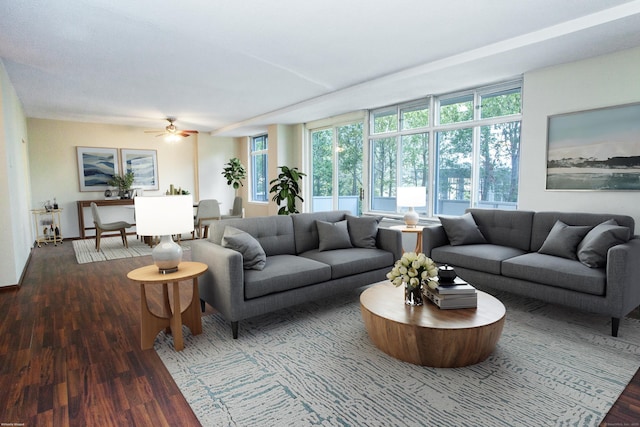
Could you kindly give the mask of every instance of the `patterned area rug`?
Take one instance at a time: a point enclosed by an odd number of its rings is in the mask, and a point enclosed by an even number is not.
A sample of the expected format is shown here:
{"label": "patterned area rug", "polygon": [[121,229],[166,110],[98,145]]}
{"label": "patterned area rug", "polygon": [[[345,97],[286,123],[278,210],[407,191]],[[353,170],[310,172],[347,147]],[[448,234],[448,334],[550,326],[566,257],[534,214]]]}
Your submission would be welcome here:
{"label": "patterned area rug", "polygon": [[[100,248],[98,253],[95,248],[95,239],[72,240],[77,262],[80,264],[141,256],[151,255],[153,249],[135,236],[128,235],[127,238],[129,248],[125,248],[120,237],[106,237],[101,239]],[[190,250],[189,242],[183,241],[180,243],[184,250]]]}
{"label": "patterned area rug", "polygon": [[240,322],[239,340],[232,340],[230,325],[217,315],[203,317],[203,334],[193,337],[185,326],[185,350],[174,352],[171,336],[160,333],[154,347],[204,426],[382,426],[446,425],[465,426],[550,426],[567,425],[596,426],[604,417],[640,365],[640,320],[623,319],[619,338],[611,338],[609,319],[503,293],[496,294],[507,307],[507,318],[502,336],[494,353],[485,362],[465,368],[440,369],[417,366],[396,360],[378,350],[369,340],[361,318],[358,293],[313,303]]}

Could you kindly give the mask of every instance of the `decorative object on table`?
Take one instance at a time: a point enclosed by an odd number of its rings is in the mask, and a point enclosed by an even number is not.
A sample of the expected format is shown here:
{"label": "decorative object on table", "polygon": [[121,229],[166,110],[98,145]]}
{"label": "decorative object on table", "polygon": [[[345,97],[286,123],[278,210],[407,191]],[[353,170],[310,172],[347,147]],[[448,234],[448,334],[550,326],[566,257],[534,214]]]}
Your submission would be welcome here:
{"label": "decorative object on table", "polygon": [[235,191],[236,196],[237,194],[237,190],[243,185],[242,180],[246,178],[247,173],[245,168],[239,159],[234,157],[235,158],[230,159],[223,169],[222,174],[227,181],[227,185],[232,186]]}
{"label": "decorative object on table", "polygon": [[403,285],[405,286],[405,304],[413,306],[423,305],[422,292],[423,283],[426,283],[429,287],[434,288],[438,286],[438,269],[434,261],[423,253],[405,252],[401,259],[396,262],[392,270],[386,276],[392,283],[396,287]]}
{"label": "decorative object on table", "polygon": [[426,187],[397,187],[397,207],[408,207],[408,211],[404,214],[404,220],[407,227],[415,227],[419,220],[419,216],[414,207],[426,207]]}
{"label": "decorative object on table", "polygon": [[115,175],[119,174],[118,161],[118,150],[114,148],[76,147],[77,151],[77,156],[80,191],[103,191],[109,188],[109,180]]}
{"label": "decorative object on table", "polygon": [[161,236],[161,240],[152,253],[152,257],[161,274],[176,272],[182,259],[182,248],[172,240],[172,235],[192,232],[194,228],[193,217],[193,201],[190,195],[137,197],[134,202],[136,219],[137,234],[141,236]]}
{"label": "decorative object on table", "polygon": [[429,300],[442,309],[451,309],[472,308],[477,307],[477,293],[476,288],[456,276],[454,280],[448,283],[440,283],[434,288],[429,287],[424,289],[424,296]]}
{"label": "decorative object on table", "polygon": [[168,195],[188,195],[191,193],[190,192],[179,187],[175,187],[172,183],[169,188],[166,192],[165,194]]}
{"label": "decorative object on table", "polygon": [[269,182],[272,186],[268,193],[275,193],[272,201],[279,205],[284,201],[286,201],[285,205],[280,207],[278,211],[278,215],[287,215],[299,212],[296,206],[296,199],[298,199],[302,202],[305,200],[299,195],[301,191],[298,181],[300,181],[306,174],[299,171],[296,167],[292,168],[285,166],[280,166],[281,172],[276,179]]}
{"label": "decorative object on table", "polygon": [[447,264],[444,265],[439,267],[438,270],[438,275],[440,284],[445,283],[453,283],[455,278],[457,277],[457,275],[455,271],[452,267]]}
{"label": "decorative object on table", "polygon": [[638,178],[640,166],[640,154],[638,150],[638,132],[640,120],[640,103],[636,103],[570,113],[548,116],[548,136],[546,190],[630,190],[640,191],[640,182]]}
{"label": "decorative object on table", "polygon": [[118,188],[119,194],[120,199],[130,199],[130,193],[129,191],[134,181],[135,177],[133,172],[128,172],[123,175],[113,175],[108,182],[109,185],[113,186]]}
{"label": "decorative object on table", "polygon": [[125,173],[134,172],[134,178],[132,187],[148,190],[159,190],[157,154],[156,150],[143,150],[121,149],[122,169]]}

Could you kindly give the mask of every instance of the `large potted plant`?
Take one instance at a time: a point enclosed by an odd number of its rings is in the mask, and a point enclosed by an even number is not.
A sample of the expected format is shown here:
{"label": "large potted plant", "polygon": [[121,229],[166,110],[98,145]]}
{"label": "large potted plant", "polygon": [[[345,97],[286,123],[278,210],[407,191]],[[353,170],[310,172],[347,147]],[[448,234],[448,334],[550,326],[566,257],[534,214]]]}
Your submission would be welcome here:
{"label": "large potted plant", "polygon": [[118,188],[120,199],[126,199],[130,198],[130,194],[129,190],[134,182],[134,173],[131,171],[123,175],[113,175],[111,179],[108,181],[108,185]]}
{"label": "large potted plant", "polygon": [[222,174],[226,179],[228,185],[233,187],[237,196],[237,190],[243,185],[242,180],[246,178],[246,169],[238,158],[233,158],[224,166]]}
{"label": "large potted plant", "polygon": [[280,166],[281,172],[276,179],[269,182],[272,186],[269,192],[275,194],[272,200],[280,206],[281,202],[286,201],[285,205],[281,206],[278,211],[278,215],[286,215],[295,213],[299,213],[296,206],[296,199],[298,199],[302,202],[304,201],[300,194],[300,187],[298,183],[306,174],[299,171],[296,167],[292,168],[285,166]]}

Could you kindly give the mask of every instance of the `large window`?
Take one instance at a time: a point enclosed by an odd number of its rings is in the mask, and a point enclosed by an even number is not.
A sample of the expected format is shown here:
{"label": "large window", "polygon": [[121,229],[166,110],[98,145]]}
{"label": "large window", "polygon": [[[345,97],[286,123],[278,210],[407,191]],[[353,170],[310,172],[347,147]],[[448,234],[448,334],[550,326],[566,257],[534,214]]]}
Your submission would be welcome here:
{"label": "large window", "polygon": [[409,207],[397,205],[397,187],[426,187],[426,207],[415,208],[422,217],[443,214],[459,215],[468,207],[495,207],[505,209],[516,209],[517,203],[520,150],[521,82],[517,81],[464,92],[434,97],[370,111],[370,135],[371,183],[370,187],[371,209],[375,211],[401,213]]}
{"label": "large window", "polygon": [[250,154],[251,166],[250,174],[251,182],[251,201],[266,202],[268,201],[267,185],[267,179],[268,157],[267,153],[268,143],[267,134],[251,138]]}

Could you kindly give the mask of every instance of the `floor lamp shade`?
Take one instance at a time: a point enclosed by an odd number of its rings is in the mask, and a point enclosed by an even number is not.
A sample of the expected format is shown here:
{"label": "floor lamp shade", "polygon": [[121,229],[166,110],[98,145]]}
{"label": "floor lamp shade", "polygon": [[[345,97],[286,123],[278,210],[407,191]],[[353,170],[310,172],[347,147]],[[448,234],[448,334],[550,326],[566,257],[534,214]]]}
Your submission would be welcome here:
{"label": "floor lamp shade", "polygon": [[407,227],[415,227],[417,224],[420,216],[415,212],[414,207],[422,207],[426,206],[426,187],[397,187],[397,207],[409,207],[408,211],[404,214],[404,220]]}
{"label": "floor lamp shade", "polygon": [[136,197],[134,201],[136,226],[137,234],[141,236],[161,236],[161,242],[153,249],[152,256],[161,273],[175,272],[182,258],[182,248],[173,241],[171,236],[175,234],[189,233],[194,230],[193,215],[193,201],[191,195],[175,195],[169,196]]}

